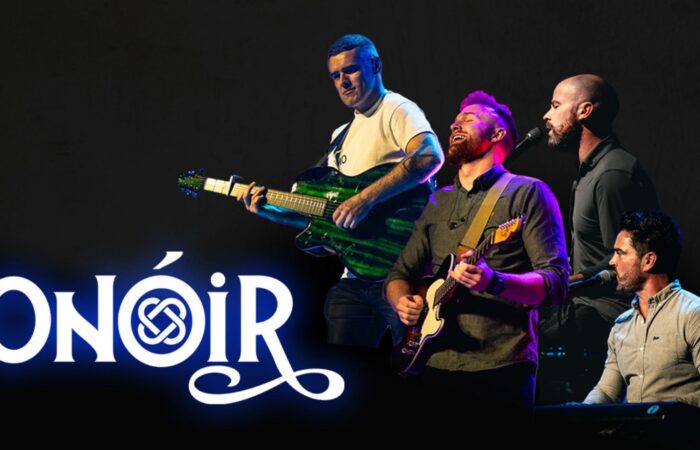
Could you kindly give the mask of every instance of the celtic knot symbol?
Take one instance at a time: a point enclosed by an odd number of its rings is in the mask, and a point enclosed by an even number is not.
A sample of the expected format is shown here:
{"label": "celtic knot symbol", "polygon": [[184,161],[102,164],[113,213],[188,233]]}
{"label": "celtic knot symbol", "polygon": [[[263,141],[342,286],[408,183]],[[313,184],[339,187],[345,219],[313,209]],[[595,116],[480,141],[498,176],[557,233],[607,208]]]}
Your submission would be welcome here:
{"label": "celtic knot symbol", "polygon": [[[138,315],[140,322],[137,329],[140,339],[147,344],[152,345],[156,345],[162,343],[169,345],[175,345],[179,343],[184,339],[186,332],[186,326],[183,320],[187,314],[186,308],[182,301],[176,298],[169,298],[162,300],[152,297],[142,301],[138,309]],[[153,323],[153,319],[163,312],[169,318],[171,322],[162,330]],[[146,312],[147,307],[155,305],[149,312]],[[148,336],[146,332],[146,327],[152,335]],[[172,309],[177,309],[177,315]],[[176,332],[175,337],[170,335]]]}

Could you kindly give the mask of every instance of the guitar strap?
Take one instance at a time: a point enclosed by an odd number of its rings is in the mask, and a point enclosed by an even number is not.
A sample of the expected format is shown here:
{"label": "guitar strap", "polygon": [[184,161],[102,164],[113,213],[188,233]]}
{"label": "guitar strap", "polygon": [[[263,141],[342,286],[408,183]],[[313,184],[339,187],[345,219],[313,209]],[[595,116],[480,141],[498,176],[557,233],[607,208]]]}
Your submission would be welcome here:
{"label": "guitar strap", "polygon": [[[326,151],[324,155],[313,167],[320,167],[327,166],[327,160],[334,151],[336,152],[336,159],[338,155],[346,137],[351,125],[354,120],[354,115],[353,118],[347,125],[344,129],[340,131],[338,135],[333,139]],[[340,166],[339,165],[337,159],[336,161],[336,167]]]}
{"label": "guitar strap", "polygon": [[490,188],[481,204],[464,237],[457,248],[457,254],[458,256],[470,249],[474,249],[478,244],[487,223],[495,207],[496,203],[509,183],[516,175],[505,171],[499,178]]}

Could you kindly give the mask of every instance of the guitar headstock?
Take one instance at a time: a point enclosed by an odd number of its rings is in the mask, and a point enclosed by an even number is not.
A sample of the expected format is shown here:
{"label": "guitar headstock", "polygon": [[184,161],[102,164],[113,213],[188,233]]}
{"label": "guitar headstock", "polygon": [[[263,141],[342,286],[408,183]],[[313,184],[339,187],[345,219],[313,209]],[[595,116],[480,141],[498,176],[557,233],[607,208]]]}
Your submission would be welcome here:
{"label": "guitar headstock", "polygon": [[525,222],[523,214],[502,224],[498,227],[494,233],[493,244],[497,244],[509,240],[512,236],[521,231],[522,228]]}
{"label": "guitar headstock", "polygon": [[197,197],[198,193],[203,190],[206,179],[204,176],[204,170],[200,169],[199,171],[191,170],[185,172],[178,177],[178,187],[186,196]]}

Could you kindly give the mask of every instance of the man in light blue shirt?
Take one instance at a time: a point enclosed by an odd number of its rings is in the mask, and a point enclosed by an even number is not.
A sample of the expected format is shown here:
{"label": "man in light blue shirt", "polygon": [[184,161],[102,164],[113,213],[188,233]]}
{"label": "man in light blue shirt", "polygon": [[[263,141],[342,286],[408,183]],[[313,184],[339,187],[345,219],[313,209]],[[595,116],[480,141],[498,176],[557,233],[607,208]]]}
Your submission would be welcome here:
{"label": "man in light blue shirt", "polygon": [[619,290],[636,293],[631,308],[616,319],[608,340],[608,355],[601,379],[585,399],[583,403],[678,401],[700,407],[700,297],[682,289],[675,275],[682,246],[680,231],[671,218],[657,211],[635,211],[624,215],[620,231],[614,244],[614,255],[610,262],[616,272]]}

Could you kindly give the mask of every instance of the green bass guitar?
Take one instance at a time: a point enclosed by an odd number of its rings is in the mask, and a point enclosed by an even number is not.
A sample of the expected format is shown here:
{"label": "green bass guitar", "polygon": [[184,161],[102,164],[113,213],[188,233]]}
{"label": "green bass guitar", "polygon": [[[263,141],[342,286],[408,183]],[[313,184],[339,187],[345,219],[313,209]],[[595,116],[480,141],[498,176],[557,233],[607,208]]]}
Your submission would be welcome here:
{"label": "green bass guitar", "polygon": [[[296,247],[315,256],[337,255],[345,266],[357,277],[367,280],[379,280],[385,277],[410,236],[415,223],[435,186],[429,181],[374,206],[368,215],[352,230],[338,228],[332,220],[333,212],[341,203],[359,192],[390,171],[396,164],[385,164],[373,168],[357,176],[349,177],[330,167],[315,167],[304,172],[296,180],[291,192],[268,190],[266,196],[268,205],[296,212],[309,217],[309,224],[295,239]],[[178,177],[179,188],[188,195],[195,196],[202,190],[235,197],[247,188],[247,184],[236,182],[237,176],[227,181],[204,177],[192,170]]]}

